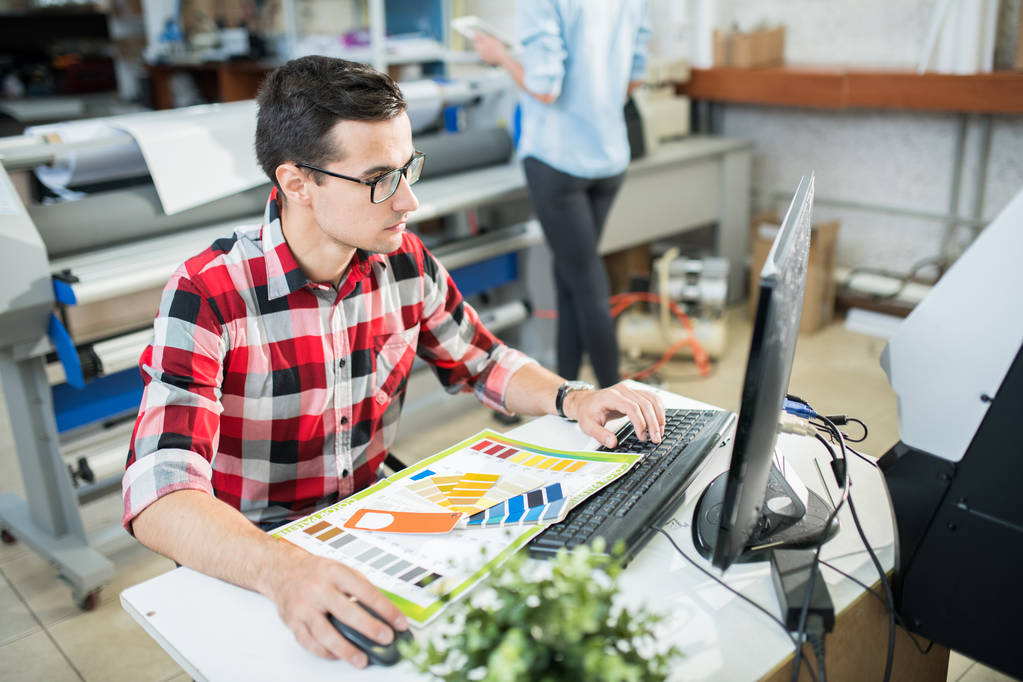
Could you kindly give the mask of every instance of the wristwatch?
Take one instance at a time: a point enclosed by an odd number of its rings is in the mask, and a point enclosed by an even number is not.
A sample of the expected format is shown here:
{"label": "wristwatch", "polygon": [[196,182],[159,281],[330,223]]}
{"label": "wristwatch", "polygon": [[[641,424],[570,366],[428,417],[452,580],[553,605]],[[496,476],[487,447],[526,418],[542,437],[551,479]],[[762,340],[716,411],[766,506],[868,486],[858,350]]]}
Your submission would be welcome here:
{"label": "wristwatch", "polygon": [[557,413],[562,419],[569,419],[566,415],[563,410],[565,398],[569,392],[577,390],[591,390],[595,388],[593,385],[582,381],[567,381],[558,388],[555,405]]}

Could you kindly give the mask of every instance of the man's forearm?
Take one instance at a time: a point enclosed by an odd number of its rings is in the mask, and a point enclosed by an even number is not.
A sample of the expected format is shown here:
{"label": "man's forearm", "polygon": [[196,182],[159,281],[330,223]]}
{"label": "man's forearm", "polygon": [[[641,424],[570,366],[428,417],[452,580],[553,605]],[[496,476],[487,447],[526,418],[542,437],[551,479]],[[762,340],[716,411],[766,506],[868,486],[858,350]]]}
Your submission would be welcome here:
{"label": "man's forearm", "polygon": [[[605,428],[607,421],[622,416],[627,416],[634,426],[637,437],[644,441],[648,436],[655,442],[660,442],[665,419],[663,404],[655,394],[623,382],[601,390],[578,390],[569,392],[565,397],[563,409],[566,416],[577,421],[582,431],[607,447],[613,447],[618,443],[615,434]],[[557,391],[564,379],[534,362],[521,367],[513,374],[505,391],[504,404],[509,411],[527,415],[556,414]]]}
{"label": "man's forearm", "polygon": [[510,412],[531,416],[556,414],[555,404],[557,391],[564,380],[559,376],[536,363],[529,363],[518,369],[511,377],[505,393],[505,406]]}
{"label": "man's forearm", "polygon": [[151,549],[195,570],[270,596],[270,577],[281,561],[296,553],[305,554],[303,550],[285,541],[274,538],[259,529],[234,508],[204,492],[195,490],[179,490],[158,499],[133,520],[132,527],[137,539]]}

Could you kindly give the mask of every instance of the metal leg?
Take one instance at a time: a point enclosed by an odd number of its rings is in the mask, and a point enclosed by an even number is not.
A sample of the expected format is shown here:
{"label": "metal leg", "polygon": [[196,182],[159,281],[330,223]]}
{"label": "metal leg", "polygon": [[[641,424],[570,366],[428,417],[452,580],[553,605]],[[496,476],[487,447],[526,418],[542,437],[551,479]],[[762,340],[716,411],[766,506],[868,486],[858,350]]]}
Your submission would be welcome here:
{"label": "metal leg", "polygon": [[37,357],[15,361],[9,350],[0,351],[0,373],[24,484],[27,501],[12,493],[0,495],[0,526],[57,567],[62,578],[68,582],[78,606],[88,609],[97,605],[99,588],[114,576],[114,566],[108,559],[89,545],[78,506],[78,497],[71,484],[66,465],[60,453],[50,390],[44,370],[44,359]]}

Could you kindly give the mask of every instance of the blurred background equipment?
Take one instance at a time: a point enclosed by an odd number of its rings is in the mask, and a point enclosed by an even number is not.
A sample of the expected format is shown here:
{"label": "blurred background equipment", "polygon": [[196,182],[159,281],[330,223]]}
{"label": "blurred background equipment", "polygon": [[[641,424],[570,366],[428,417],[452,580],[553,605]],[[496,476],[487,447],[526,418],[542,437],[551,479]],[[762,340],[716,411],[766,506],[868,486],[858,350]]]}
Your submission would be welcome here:
{"label": "blurred background equipment", "polygon": [[[651,374],[677,353],[693,358],[703,375],[710,370],[709,359],[719,357],[724,352],[726,336],[723,318],[728,292],[728,260],[720,257],[691,258],[679,255],[679,249],[672,247],[654,263],[650,292],[628,293],[612,297],[612,313],[617,316],[617,333],[620,350],[633,361],[645,355],[659,356],[661,360],[634,376],[638,379]],[[632,305],[641,302],[646,305]]]}

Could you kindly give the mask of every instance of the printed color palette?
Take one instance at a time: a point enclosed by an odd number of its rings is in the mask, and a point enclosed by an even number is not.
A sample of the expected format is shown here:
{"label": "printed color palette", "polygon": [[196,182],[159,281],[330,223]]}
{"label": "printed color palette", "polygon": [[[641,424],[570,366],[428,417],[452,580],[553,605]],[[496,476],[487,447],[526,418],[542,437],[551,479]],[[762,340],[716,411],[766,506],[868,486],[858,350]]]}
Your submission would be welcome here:
{"label": "printed color palette", "polygon": [[469,517],[467,524],[468,528],[496,527],[510,525],[525,525],[554,522],[558,520],[567,512],[565,495],[559,482],[512,498]]}
{"label": "printed color palette", "polygon": [[[313,552],[339,560],[357,569],[392,600],[414,624],[426,624],[502,562],[515,553],[548,524],[557,520],[582,500],[620,476],[639,460],[639,454],[561,450],[519,440],[487,430],[445,449],[340,502],[280,528],[272,534]],[[383,515],[395,513],[457,513],[461,516],[455,527],[466,530],[447,533],[372,533],[365,530],[367,524],[377,529],[391,526],[391,518]],[[476,507],[471,515],[427,500],[423,495],[439,495],[439,500],[454,506]],[[360,510],[365,510],[357,530],[344,530],[344,525]],[[468,520],[492,499],[496,509],[480,516],[469,527]],[[489,479],[466,479],[467,473],[487,475]],[[475,501],[463,506],[451,500]],[[422,495],[411,488],[421,483]]]}
{"label": "printed color palette", "polygon": [[320,521],[302,531],[336,550],[342,551],[346,556],[346,562],[357,562],[381,571],[412,586],[424,588],[444,577],[439,574],[400,558],[381,548],[359,539],[326,521]]}
{"label": "printed color palette", "polygon": [[502,476],[497,474],[475,473],[467,473],[462,475],[435,475],[414,477],[408,489],[435,504],[452,510],[469,514],[475,514],[513,496],[542,485],[542,480],[524,473]]}
{"label": "printed color palette", "polygon": [[472,446],[472,449],[510,462],[524,466],[570,473],[582,470],[586,465],[585,461],[568,459],[540,454],[508,446],[488,440],[484,440]]}

